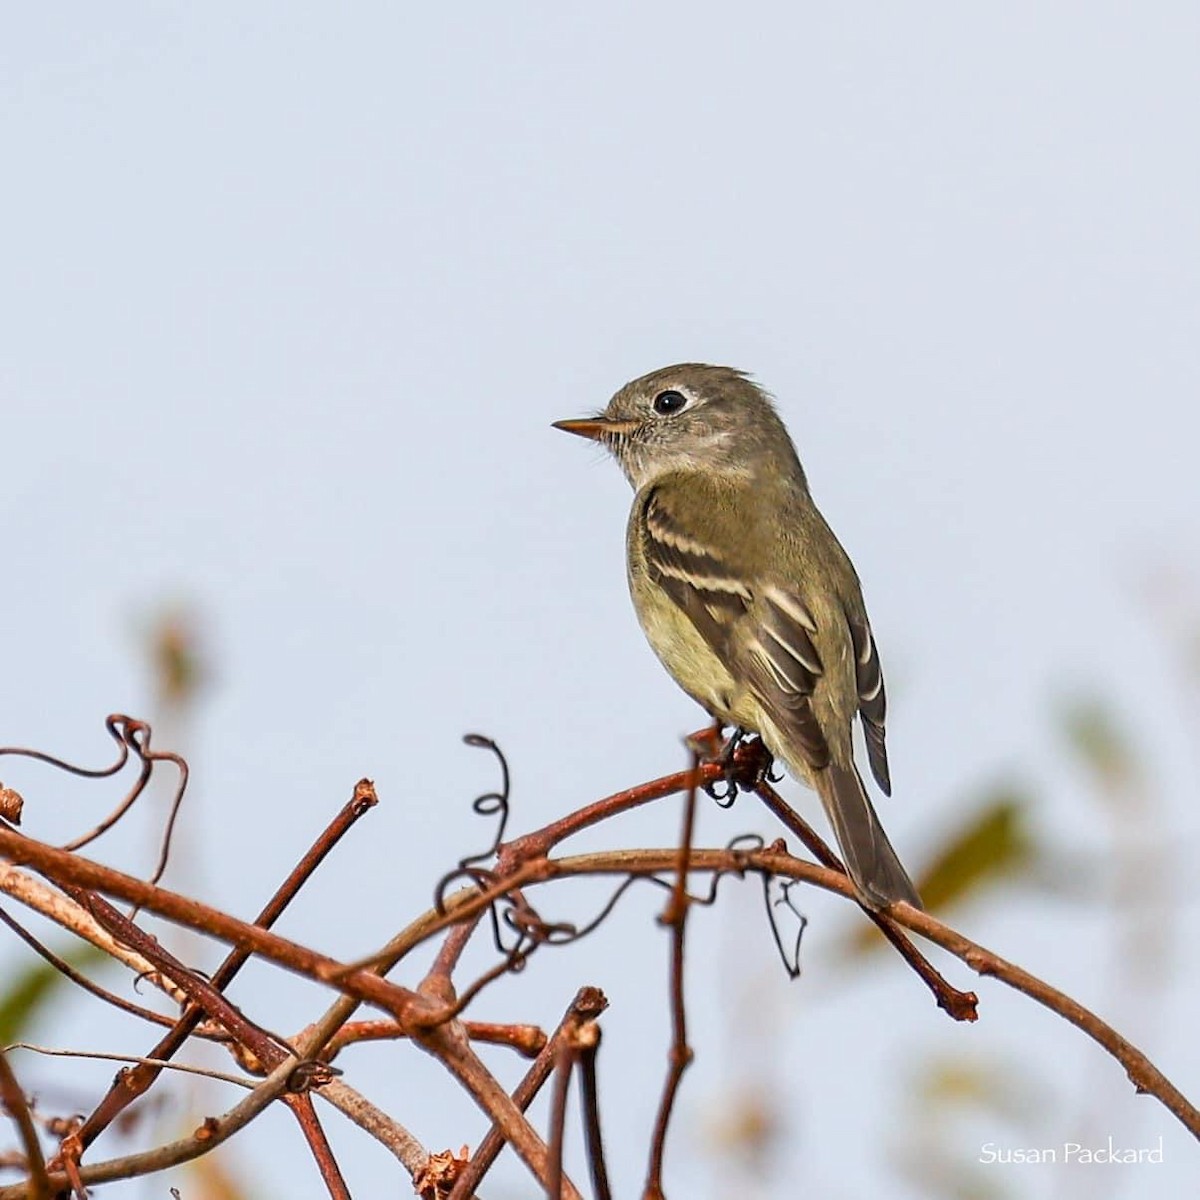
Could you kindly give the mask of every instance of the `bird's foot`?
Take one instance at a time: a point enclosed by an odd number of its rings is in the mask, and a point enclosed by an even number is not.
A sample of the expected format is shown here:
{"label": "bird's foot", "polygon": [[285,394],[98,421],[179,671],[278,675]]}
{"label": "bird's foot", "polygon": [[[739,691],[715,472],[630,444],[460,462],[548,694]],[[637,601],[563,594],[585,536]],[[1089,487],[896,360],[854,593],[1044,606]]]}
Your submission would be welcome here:
{"label": "bird's foot", "polygon": [[734,729],[728,738],[724,737],[724,725],[715,724],[690,736],[686,742],[703,762],[721,765],[722,777],[705,785],[705,792],[723,807],[730,807],[741,790],[752,790],[765,779],[772,779],[773,758],[760,737],[740,727]]}

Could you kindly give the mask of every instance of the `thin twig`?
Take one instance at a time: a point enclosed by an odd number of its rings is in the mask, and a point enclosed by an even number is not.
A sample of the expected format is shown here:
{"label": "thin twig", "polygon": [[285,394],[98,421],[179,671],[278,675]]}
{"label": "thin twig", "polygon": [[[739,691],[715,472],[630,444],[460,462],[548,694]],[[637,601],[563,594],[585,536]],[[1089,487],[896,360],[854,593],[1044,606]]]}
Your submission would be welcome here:
{"label": "thin twig", "polygon": [[[524,1113],[554,1070],[559,1046],[583,1023],[594,1021],[607,1008],[607,1000],[599,989],[585,986],[576,995],[556,1030],[512,1094],[513,1103]],[[469,1200],[505,1145],[504,1134],[499,1124],[495,1121],[457,1180],[448,1200]]]}
{"label": "thin twig", "polygon": [[335,1078],[320,1088],[317,1095],[340,1111],[358,1126],[383,1145],[412,1175],[416,1175],[428,1160],[429,1155],[417,1140],[402,1125],[342,1081]]}
{"label": "thin twig", "polygon": [[671,931],[670,992],[672,1037],[667,1072],[653,1133],[647,1178],[643,1193],[645,1200],[663,1200],[662,1175],[666,1135],[680,1081],[694,1054],[687,1042],[687,1022],[684,992],[685,946],[686,923],[690,904],[688,881],[695,821],[696,797],[699,784],[699,758],[694,753],[684,807],[680,845],[678,850],[675,883],[668,905],[658,920]]}
{"label": "thin twig", "polygon": [[308,1144],[322,1178],[333,1200],[351,1200],[350,1193],[314,1107],[310,1094],[285,1096],[285,1101],[293,1112]]}
{"label": "thin twig", "polygon": [[[930,989],[937,1004],[955,1020],[973,1022],[978,1018],[976,993],[953,988],[897,927],[890,915],[859,904],[864,912]],[[753,788],[767,806],[804,844],[823,866],[845,873],[845,868],[840,859],[815,831],[775,790],[765,779],[759,779]]]}
{"label": "thin twig", "polygon": [[[194,1159],[208,1153],[248,1124],[287,1088],[296,1060],[290,1058],[259,1084],[236,1106],[220,1118],[207,1118],[191,1135],[153,1149],[77,1168],[78,1179],[84,1184],[102,1183],[152,1174]],[[32,1194],[26,1182],[0,1187],[0,1200],[29,1200]],[[73,1185],[68,1170],[50,1171],[50,1187],[58,1191]]]}
{"label": "thin twig", "polygon": [[[464,1021],[462,1026],[471,1040],[510,1047],[523,1057],[534,1058],[547,1043],[547,1034],[539,1026],[468,1021]],[[330,1041],[323,1056],[329,1062],[346,1047],[360,1042],[405,1039],[409,1032],[394,1020],[348,1022]]]}
{"label": "thin twig", "polygon": [[[96,983],[37,939],[4,909],[0,907],[0,920],[5,924],[46,962],[67,979],[99,999],[123,1011],[152,1023],[168,1027],[174,1027],[178,1019],[134,1003],[115,994]],[[198,1032],[200,1036],[215,1040],[228,1040],[228,1033],[207,1029]]]}
{"label": "thin twig", "polygon": [[549,1167],[546,1189],[548,1200],[561,1200],[563,1193],[563,1163],[565,1124],[570,1081],[577,1057],[577,1050],[570,1039],[564,1039],[558,1048],[550,1106],[548,1149]]}
{"label": "thin twig", "polygon": [[75,1050],[43,1046],[26,1042],[15,1042],[0,1048],[0,1054],[15,1050],[23,1050],[51,1057],[74,1058],[135,1064],[147,1064],[165,1070],[208,1078],[250,1090],[256,1086],[257,1080],[197,1066],[110,1052]]}
{"label": "thin twig", "polygon": [[0,1101],[14,1121],[24,1147],[25,1163],[29,1173],[29,1195],[36,1200],[51,1200],[51,1186],[35,1125],[25,1095],[8,1061],[4,1051],[0,1049]]}
{"label": "thin twig", "polygon": [[82,907],[42,880],[36,878],[0,860],[0,891],[106,953],[129,968],[139,980],[148,982],[163,993],[176,1005],[186,1003],[186,997],[165,978],[157,973],[148,961],[119,943]]}
{"label": "thin twig", "polygon": [[590,1021],[580,1026],[578,1033],[580,1048],[580,1076],[585,1144],[596,1200],[612,1200],[603,1145],[597,1083],[597,1059],[601,1038],[601,1030],[598,1022]]}
{"label": "thin twig", "polygon": [[[414,1042],[440,1060],[482,1109],[500,1128],[506,1140],[544,1189],[547,1185],[549,1176],[548,1150],[545,1143],[525,1118],[522,1110],[475,1054],[456,1020],[413,1033]],[[562,1200],[583,1200],[578,1191],[564,1174],[561,1185]]]}
{"label": "thin twig", "polygon": [[[317,839],[269,900],[254,923],[265,930],[274,923],[321,863],[358,819],[379,802],[371,781],[363,779],[357,784],[351,797]],[[157,1078],[158,1070],[151,1068],[140,1071],[122,1072],[80,1128],[78,1135],[81,1146],[86,1147],[131,1103],[146,1092]],[[204,1010],[194,1003],[186,1006],[169,1033],[152,1048],[147,1057],[152,1059],[169,1060],[195,1031],[204,1015]],[[215,991],[223,991],[233,980],[249,957],[249,952],[239,947],[231,951],[211,976],[210,982]]]}

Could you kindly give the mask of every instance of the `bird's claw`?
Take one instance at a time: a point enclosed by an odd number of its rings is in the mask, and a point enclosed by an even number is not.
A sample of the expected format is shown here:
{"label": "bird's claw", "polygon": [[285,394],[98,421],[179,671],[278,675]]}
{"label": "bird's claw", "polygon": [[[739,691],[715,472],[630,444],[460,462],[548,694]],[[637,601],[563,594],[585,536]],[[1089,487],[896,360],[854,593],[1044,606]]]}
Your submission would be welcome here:
{"label": "bird's claw", "polygon": [[702,761],[719,765],[722,770],[722,777],[705,785],[704,791],[722,807],[731,807],[740,791],[751,791],[764,780],[775,781],[777,777],[772,773],[773,761],[761,738],[742,728],[735,728],[728,738],[722,740],[722,727],[715,726],[688,739],[689,746],[698,754]]}

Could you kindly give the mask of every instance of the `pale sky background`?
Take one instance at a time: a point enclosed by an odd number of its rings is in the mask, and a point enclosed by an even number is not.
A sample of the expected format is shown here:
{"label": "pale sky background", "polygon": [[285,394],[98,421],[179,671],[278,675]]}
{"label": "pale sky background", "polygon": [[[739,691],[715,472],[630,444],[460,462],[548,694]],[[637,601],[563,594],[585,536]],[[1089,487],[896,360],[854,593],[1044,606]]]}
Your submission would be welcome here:
{"label": "pale sky background", "polygon": [[[176,598],[203,614],[215,673],[185,740],[196,778],[184,829],[192,844],[166,881],[249,917],[363,774],[375,778],[383,801],[322,870],[279,928],[345,958],[364,952],[425,906],[440,873],[491,837],[469,802],[495,779],[489,762],[457,740],[476,728],[499,739],[514,766],[514,832],[683,762],[678,737],[701,721],[641,641],[622,579],[628,489],[616,468],[548,424],[599,406],[628,378],[674,360],[705,359],[750,369],[780,400],[819,502],[858,564],[890,682],[893,797],[882,815],[915,872],[987,785],[1012,777],[1039,789],[1038,826],[1065,856],[1099,862],[1108,829],[1052,722],[1056,704],[1081,689],[1110,701],[1147,763],[1162,839],[1176,848],[1174,971],[1156,1001],[1134,1001],[1120,1023],[1194,1100],[1200,1093],[1195,997],[1196,725],[1174,634],[1145,581],[1168,566],[1197,594],[1200,264],[1200,13],[1194,5],[516,5],[28,6],[9,8],[0,47],[4,262],[0,296],[4,605],[0,740],[101,762],[105,713],[153,714],[138,630]],[[807,895],[806,976],[786,984],[748,886],[724,903],[695,917],[688,992],[698,1061],[685,1080],[668,1166],[671,1197],[737,1195],[708,1150],[749,1024],[787,1122],[782,1164],[763,1195],[912,1196],[888,1155],[916,1148],[915,1055],[981,1056],[1029,1073],[1053,1105],[1014,1127],[989,1114],[947,1126],[938,1149],[970,1167],[984,1142],[1042,1147],[1076,1139],[1090,1098],[1119,1145],[1165,1145],[1165,1164],[1067,1178],[1049,1168],[987,1168],[983,1179],[1022,1197],[1187,1195],[1198,1174],[1195,1142],[1076,1030],[985,980],[978,1026],[953,1026],[896,958],[842,977],[828,953],[855,919],[845,906]],[[600,1072],[617,1192],[636,1196],[666,1058],[665,939],[650,892],[630,896],[610,929],[485,994],[474,1016],[553,1023],[579,983],[610,994]],[[1027,890],[958,913],[964,931],[1114,1016],[1112,914]],[[345,1056],[348,1077],[435,1150],[480,1140],[484,1121],[416,1050],[373,1046]],[[321,1196],[321,1183],[286,1112],[241,1135],[231,1159],[262,1197]],[[91,821],[111,794],[2,761],[0,778],[26,793],[28,831],[53,838]],[[153,1036],[88,1004],[61,1008],[42,1033],[61,1044],[143,1052]],[[257,1019],[287,1032],[327,1002],[314,990],[260,970],[232,993]],[[332,1113],[327,1123],[356,1195],[408,1194],[388,1155]],[[671,844],[679,812],[672,800],[580,844]],[[702,814],[702,841],[776,828],[747,800]],[[101,855],[146,874],[149,831],[101,846]],[[18,1068],[33,1087],[64,1075],[56,1065],[23,1057]],[[586,916],[593,901],[549,895],[546,915]],[[531,1194],[511,1163],[486,1195]],[[104,1195],[162,1195],[183,1173]],[[816,802],[789,782],[784,791],[813,816]]]}

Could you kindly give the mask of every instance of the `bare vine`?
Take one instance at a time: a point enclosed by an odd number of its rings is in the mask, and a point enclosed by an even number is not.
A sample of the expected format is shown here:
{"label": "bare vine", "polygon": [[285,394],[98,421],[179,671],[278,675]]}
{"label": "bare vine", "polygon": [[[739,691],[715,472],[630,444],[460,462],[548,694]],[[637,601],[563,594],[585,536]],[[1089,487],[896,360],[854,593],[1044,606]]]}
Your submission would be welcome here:
{"label": "bare vine", "polygon": [[[753,740],[720,757],[695,755],[691,767],[591,803],[535,831],[507,840],[512,810],[508,764],[495,742],[476,734],[466,740],[496,756],[501,786],[474,801],[475,812],[497,823],[487,849],[467,855],[437,884],[431,905],[374,955],[344,963],[272,932],[272,925],[377,799],[372,783],[363,779],[251,923],[158,886],[189,772],[182,757],[152,749],[147,724],[115,714],[105,724],[118,749],[114,764],[85,769],[36,750],[1,749],[88,779],[108,779],[134,760],[137,778],[106,817],[59,848],[21,833],[22,799],[8,790],[0,818],[0,890],[13,902],[37,909],[154,982],[183,1007],[175,1017],[117,997],[56,955],[4,909],[0,921],[94,999],[166,1028],[145,1053],[127,1056],[124,1067],[82,1121],[61,1123],[50,1153],[6,1054],[0,1051],[0,1097],[15,1126],[20,1148],[0,1162],[20,1164],[24,1179],[0,1188],[0,1200],[82,1195],[90,1184],[151,1174],[212,1151],[277,1101],[292,1110],[329,1196],[350,1195],[313,1100],[324,1100],[389,1149],[425,1200],[468,1200],[483,1183],[503,1146],[511,1145],[550,1200],[582,1196],[564,1154],[574,1080],[592,1195],[610,1200],[598,1070],[606,999],[597,986],[582,986],[556,1030],[465,1019],[481,995],[544,951],[585,938],[601,928],[632,886],[644,881],[666,893],[661,922],[670,936],[668,1067],[648,1151],[645,1200],[663,1198],[669,1127],[690,1058],[685,987],[687,917],[692,905],[717,903],[720,882],[730,876],[758,878],[772,938],[789,975],[797,975],[804,918],[791,899],[795,886],[816,886],[857,904],[854,890],[834,852],[775,792],[763,749]],[[976,973],[1003,981],[1081,1029],[1121,1065],[1137,1089],[1155,1096],[1198,1138],[1200,1113],[1140,1051],[1080,1003],[926,913],[899,904],[884,914],[865,910],[944,1011],[955,1020],[976,1020],[978,997],[951,984],[925,957],[910,933],[942,947]],[[492,1123],[476,1149],[429,1152],[398,1120],[360,1095],[332,1062],[345,1047],[361,1040],[409,1040],[433,1056]],[[197,1037],[227,1045],[237,1073],[216,1073],[248,1090],[228,1113],[207,1119],[188,1137],[119,1157],[95,1160],[90,1152],[98,1136],[157,1083]],[[126,815],[163,762],[177,771],[177,787],[159,861],[147,881],[80,854]],[[228,986],[251,957],[317,981],[333,993],[328,1009],[295,1035],[280,1035],[226,998]],[[684,797],[680,839],[677,847],[609,850],[564,857],[556,851],[571,835],[673,794]],[[750,835],[716,849],[694,846],[695,812],[701,791],[728,803],[739,790],[756,796],[816,861],[794,855],[782,838],[769,845]],[[137,923],[144,910],[228,945],[228,954],[209,978],[170,953]],[[614,879],[613,889],[597,913],[583,924],[554,920],[533,903],[551,884],[579,877]],[[476,1049],[496,1045],[534,1060],[516,1090],[507,1091]],[[488,929],[497,961],[472,981],[458,981],[460,959],[482,924]],[[440,939],[433,967],[405,984],[385,978],[431,939]],[[547,1084],[553,1089],[548,1127],[543,1134],[527,1118],[528,1106]],[[353,1019],[364,1002],[381,1014],[374,1020]],[[133,905],[133,916],[118,910],[113,900]]]}

